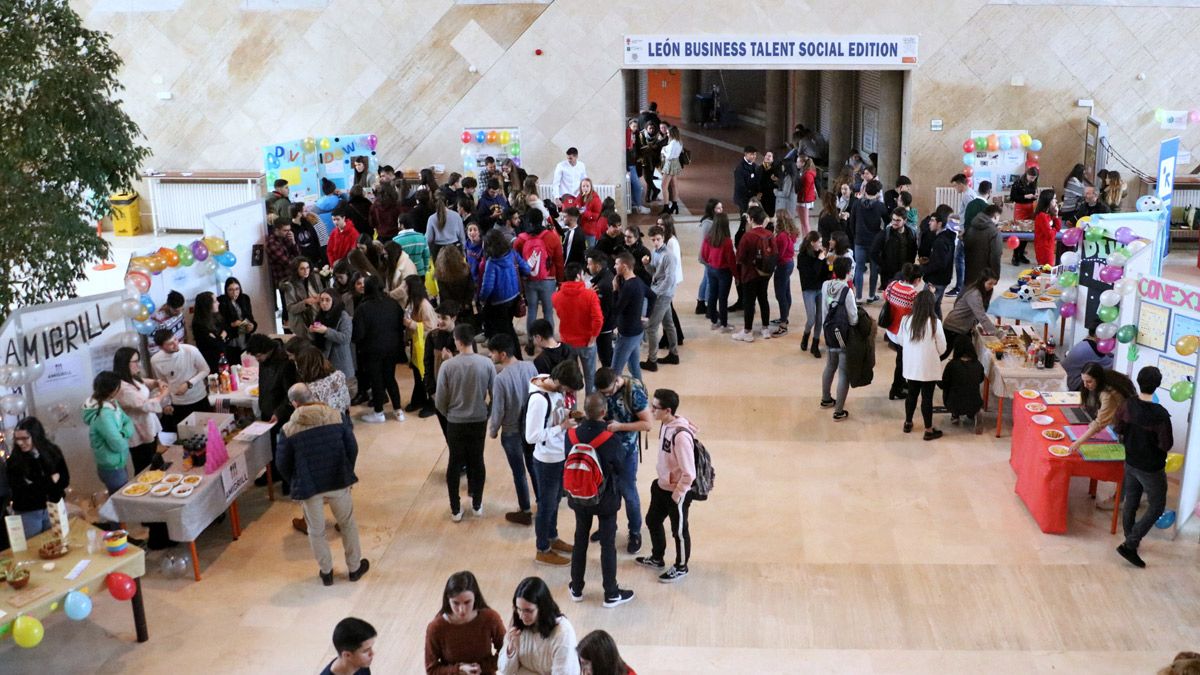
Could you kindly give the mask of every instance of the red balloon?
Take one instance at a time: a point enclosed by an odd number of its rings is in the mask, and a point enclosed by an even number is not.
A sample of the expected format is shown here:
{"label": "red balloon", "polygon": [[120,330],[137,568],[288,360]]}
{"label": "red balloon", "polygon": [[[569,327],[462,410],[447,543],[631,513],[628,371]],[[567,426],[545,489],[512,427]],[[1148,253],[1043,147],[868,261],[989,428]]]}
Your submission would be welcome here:
{"label": "red balloon", "polygon": [[1040,161],[1040,157],[1038,153],[1027,153],[1027,161],[1031,161],[1036,163]]}
{"label": "red balloon", "polygon": [[467,144],[471,142],[474,136],[468,131],[463,131],[461,137],[460,136],[462,143]]}
{"label": "red balloon", "polygon": [[130,600],[137,593],[137,588],[136,583],[133,578],[126,574],[119,572],[112,572],[106,578],[106,585],[111,595],[116,599],[122,601]]}
{"label": "red balloon", "polygon": [[1026,168],[1040,168],[1038,161],[1030,159],[1025,164]]}
{"label": "red balloon", "polygon": [[1014,250],[1019,247],[1020,242],[1017,236],[1013,235],[1008,237],[1006,241],[1006,245],[1010,250]]}
{"label": "red balloon", "polygon": [[962,148],[964,153],[970,153],[975,151],[975,140],[970,138],[964,141]]}
{"label": "red balloon", "polygon": [[969,178],[973,176],[973,168],[969,166],[965,166],[962,171],[964,176]]}

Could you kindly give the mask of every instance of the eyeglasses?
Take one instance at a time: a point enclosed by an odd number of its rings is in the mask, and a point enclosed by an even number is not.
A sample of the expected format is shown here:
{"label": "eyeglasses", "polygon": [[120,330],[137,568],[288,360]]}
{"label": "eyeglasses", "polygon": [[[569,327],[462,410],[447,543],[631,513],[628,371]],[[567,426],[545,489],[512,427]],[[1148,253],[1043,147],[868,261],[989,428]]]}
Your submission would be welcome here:
{"label": "eyeglasses", "polygon": [[653,403],[651,403],[650,408],[650,409],[655,410],[661,410],[665,409],[664,407]]}

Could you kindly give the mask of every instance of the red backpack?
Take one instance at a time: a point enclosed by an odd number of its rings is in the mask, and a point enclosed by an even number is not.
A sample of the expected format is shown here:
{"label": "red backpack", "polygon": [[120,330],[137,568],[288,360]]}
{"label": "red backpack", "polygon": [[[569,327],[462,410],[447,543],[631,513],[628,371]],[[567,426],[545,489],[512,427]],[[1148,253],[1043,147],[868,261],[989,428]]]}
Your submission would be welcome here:
{"label": "red backpack", "polygon": [[540,235],[529,235],[522,244],[521,253],[530,269],[529,279],[535,281],[545,280],[551,278],[548,269],[551,263],[549,250]]}
{"label": "red backpack", "polygon": [[567,433],[568,440],[571,445],[566,455],[563,473],[563,489],[567,493],[570,504],[576,506],[593,506],[599,503],[607,484],[596,447],[601,446],[613,436],[612,432],[605,430],[586,443],[579,442],[576,429],[572,428]]}

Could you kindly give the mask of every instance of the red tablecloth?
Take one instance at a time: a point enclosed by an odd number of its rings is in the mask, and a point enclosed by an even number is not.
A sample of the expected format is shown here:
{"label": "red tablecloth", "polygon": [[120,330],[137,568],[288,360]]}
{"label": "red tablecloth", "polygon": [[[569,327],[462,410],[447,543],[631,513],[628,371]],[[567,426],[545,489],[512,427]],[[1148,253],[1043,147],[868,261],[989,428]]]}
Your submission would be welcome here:
{"label": "red tablecloth", "polygon": [[[1124,465],[1123,461],[1088,462],[1075,452],[1067,457],[1057,457],[1049,453],[1048,447],[1055,444],[1071,445],[1069,436],[1062,441],[1049,441],[1040,434],[1046,429],[1062,429],[1068,424],[1060,406],[1047,406],[1045,413],[1056,420],[1049,426],[1036,425],[1031,419],[1034,414],[1024,408],[1031,401],[1017,394],[1014,398],[1013,413],[1014,422],[1010,453],[1010,464],[1017,476],[1015,490],[1043,532],[1056,534],[1065,533],[1067,529],[1069,479],[1076,476],[1120,484],[1123,479]],[[1033,401],[1045,403],[1039,398]]]}

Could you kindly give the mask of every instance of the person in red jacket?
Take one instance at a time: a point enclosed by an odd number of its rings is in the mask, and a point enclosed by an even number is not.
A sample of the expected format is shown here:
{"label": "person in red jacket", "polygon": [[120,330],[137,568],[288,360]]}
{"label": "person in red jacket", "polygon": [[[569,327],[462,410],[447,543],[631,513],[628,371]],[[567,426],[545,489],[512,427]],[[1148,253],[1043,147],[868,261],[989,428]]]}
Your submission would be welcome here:
{"label": "person in red jacket", "polygon": [[603,327],[604,319],[597,293],[581,280],[582,266],[577,263],[570,263],[566,265],[565,280],[558,291],[553,294],[552,302],[559,321],[560,340],[574,349],[579,355],[584,376],[586,393],[590,394],[595,391],[594,380],[597,356],[597,339]]}
{"label": "person in red jacket", "polygon": [[530,209],[526,216],[528,220],[528,232],[523,232],[514,239],[512,245],[514,249],[527,263],[531,272],[525,282],[525,296],[528,309],[526,318],[528,341],[526,348],[527,355],[533,356],[532,324],[538,317],[538,309],[540,305],[542,317],[554,325],[554,312],[552,308],[552,296],[558,281],[563,278],[563,256],[562,243],[556,231],[547,228],[543,222],[542,212],[536,209]]}
{"label": "person in red jacket", "polygon": [[1052,190],[1045,190],[1039,196],[1034,218],[1034,234],[1035,256],[1038,265],[1053,265],[1055,262],[1056,236],[1062,225],[1056,196]]}
{"label": "person in red jacket", "polygon": [[799,203],[798,208],[798,214],[801,233],[805,236],[810,231],[809,214],[811,208],[817,200],[817,195],[815,183],[816,177],[816,170],[813,160],[807,156],[800,156],[798,172],[798,184],[796,188]]}
{"label": "person in red jacket", "polygon": [[360,235],[349,217],[349,207],[343,204],[334,209],[332,217],[335,228],[330,234],[327,249],[328,262],[332,266],[349,254],[357,244]]}
{"label": "person in red jacket", "polygon": [[701,256],[704,263],[707,283],[705,304],[707,316],[711,323],[711,329],[730,333],[728,322],[728,295],[737,266],[732,238],[729,231],[729,216],[723,212],[713,214],[712,224],[702,243]]}
{"label": "person in red jacket", "polygon": [[[768,298],[768,285],[771,279],[774,267],[769,258],[775,254],[774,237],[772,232],[766,229],[766,213],[761,207],[753,206],[748,209],[749,220],[752,226],[742,237],[737,247],[737,277],[741,281],[742,296],[745,300],[744,317],[744,330],[733,334],[733,339],[738,341],[753,342],[754,302],[757,300],[761,313],[762,335],[763,339],[769,339],[772,334],[770,323],[770,308]],[[758,264],[771,266],[771,270],[759,269]],[[774,262],[778,262],[776,254]]]}
{"label": "person in red jacket", "polygon": [[580,225],[585,235],[588,247],[594,246],[596,242],[605,232],[605,228],[600,222],[603,202],[594,189],[590,178],[583,178],[580,184],[580,192],[576,206],[580,211]]}

